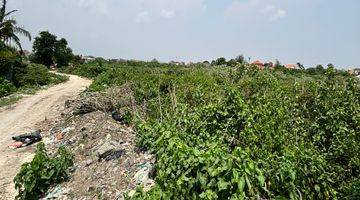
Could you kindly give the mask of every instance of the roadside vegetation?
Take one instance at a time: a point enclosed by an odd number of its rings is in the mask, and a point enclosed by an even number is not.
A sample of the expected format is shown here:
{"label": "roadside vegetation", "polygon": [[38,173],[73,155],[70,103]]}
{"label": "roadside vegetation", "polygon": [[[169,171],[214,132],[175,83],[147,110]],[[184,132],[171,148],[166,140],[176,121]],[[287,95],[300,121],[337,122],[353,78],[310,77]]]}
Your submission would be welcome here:
{"label": "roadside vegetation", "polygon": [[[251,198],[274,199],[356,199],[360,197],[360,136],[360,89],[359,80],[335,69],[331,64],[327,69],[318,67],[311,70],[291,70],[280,68],[260,70],[256,67],[245,63],[237,63],[235,67],[224,66],[175,66],[150,62],[128,62],[94,62],[63,70],[87,77],[95,77],[89,91],[102,91],[114,85],[131,85],[138,108],[132,108],[133,121],[136,126],[139,148],[156,154],[156,186],[149,193],[138,192],[131,198],[140,199],[244,199]],[[118,108],[129,109],[119,101]]]}
{"label": "roadside vegetation", "polygon": [[33,160],[29,163],[22,165],[21,169],[14,179],[15,187],[19,192],[16,199],[27,200],[34,200],[39,199],[52,185],[60,183],[68,178],[70,172],[69,171],[70,167],[72,167],[74,158],[72,154],[67,150],[63,147],[60,147],[58,151],[54,156],[51,157],[47,154],[44,143],[39,143],[37,147]]}
{"label": "roadside vegetation", "polygon": [[35,38],[34,47],[34,54],[30,55],[25,55],[24,51],[20,42],[19,35],[25,36],[27,39],[31,40],[32,38],[29,32],[20,26],[12,16],[18,10],[7,11],[6,8],[7,1],[3,0],[0,10],[0,106],[8,105],[15,102],[21,98],[21,95],[13,93],[21,93],[25,91],[35,91],[43,86],[61,83],[67,80],[69,78],[63,76],[57,75],[49,72],[48,68],[56,63],[60,66],[67,66],[80,57],[72,55],[72,50],[67,46],[67,42],[64,38],[57,40],[55,36],[47,32],[41,32],[38,37]]}

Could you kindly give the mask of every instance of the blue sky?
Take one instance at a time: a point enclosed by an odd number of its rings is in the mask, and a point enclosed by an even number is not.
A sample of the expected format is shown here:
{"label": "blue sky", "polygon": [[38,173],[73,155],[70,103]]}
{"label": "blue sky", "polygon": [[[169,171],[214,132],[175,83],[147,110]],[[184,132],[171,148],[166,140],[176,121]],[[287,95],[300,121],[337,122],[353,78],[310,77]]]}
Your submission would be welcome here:
{"label": "blue sky", "polygon": [[[43,30],[47,30],[61,37],[65,37],[74,51],[79,54],[101,56],[107,58],[119,58],[149,60],[156,58],[162,61],[176,60],[183,61],[198,61],[209,60],[222,56],[230,59],[242,53],[253,60],[273,61],[278,58],[282,63],[295,63],[299,61],[309,67],[318,64],[334,63],[338,68],[346,68],[360,65],[360,0],[206,0],[35,0],[9,0],[9,8],[19,9],[15,16],[20,24],[29,30],[34,35]],[[31,43],[24,40],[25,49],[31,49]]]}

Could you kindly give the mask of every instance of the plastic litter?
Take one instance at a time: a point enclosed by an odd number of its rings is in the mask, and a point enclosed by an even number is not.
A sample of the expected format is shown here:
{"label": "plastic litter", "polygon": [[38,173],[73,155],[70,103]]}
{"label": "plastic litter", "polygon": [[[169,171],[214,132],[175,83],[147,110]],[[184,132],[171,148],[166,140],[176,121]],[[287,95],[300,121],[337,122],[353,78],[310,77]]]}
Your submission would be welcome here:
{"label": "plastic litter", "polygon": [[75,127],[68,127],[64,129],[60,132],[63,134],[65,134],[73,130],[75,130]]}
{"label": "plastic litter", "polygon": [[23,147],[24,144],[21,142],[15,142],[11,144],[7,147],[14,149]]}
{"label": "plastic litter", "polygon": [[119,111],[115,110],[113,110],[112,113],[112,117],[115,121],[125,124],[125,119],[124,118]]}
{"label": "plastic litter", "polygon": [[30,145],[34,143],[38,142],[42,140],[41,132],[42,131],[38,130],[32,133],[20,135],[18,136],[12,137],[13,140],[18,142],[22,142],[25,146]]}
{"label": "plastic litter", "polygon": [[152,166],[150,163],[147,163],[143,164],[139,166],[140,170],[135,174],[134,179],[135,180],[137,184],[141,184],[146,183],[150,180],[150,172],[151,172],[153,167]]}
{"label": "plastic litter", "polygon": [[60,186],[57,186],[55,187],[49,191],[45,197],[40,200],[50,200],[61,199],[61,198],[66,196],[69,192],[69,189],[66,189]]}
{"label": "plastic litter", "polygon": [[125,152],[126,151],[122,150],[113,151],[115,150],[110,150],[100,155],[99,156],[99,162],[103,160],[107,161],[114,160],[119,158],[125,154]]}
{"label": "plastic litter", "polygon": [[59,141],[63,139],[64,139],[64,135],[60,132],[58,132],[55,134],[55,138]]}

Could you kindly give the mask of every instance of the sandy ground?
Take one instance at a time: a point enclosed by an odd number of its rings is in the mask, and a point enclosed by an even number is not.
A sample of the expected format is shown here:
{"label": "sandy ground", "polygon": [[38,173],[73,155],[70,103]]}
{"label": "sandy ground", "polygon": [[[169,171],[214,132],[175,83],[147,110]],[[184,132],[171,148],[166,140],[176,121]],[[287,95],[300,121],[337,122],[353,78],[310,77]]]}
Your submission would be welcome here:
{"label": "sandy ground", "polygon": [[69,75],[69,81],[56,85],[45,90],[39,91],[36,95],[25,97],[15,104],[0,109],[0,189],[0,199],[14,199],[16,192],[14,188],[13,179],[23,163],[32,160],[34,149],[36,145],[14,150],[8,148],[8,145],[13,142],[11,138],[13,136],[36,130],[36,125],[46,119],[50,119],[55,118],[60,115],[61,111],[64,107],[64,102],[68,99],[72,98],[84,90],[90,85],[91,81],[77,76]]}

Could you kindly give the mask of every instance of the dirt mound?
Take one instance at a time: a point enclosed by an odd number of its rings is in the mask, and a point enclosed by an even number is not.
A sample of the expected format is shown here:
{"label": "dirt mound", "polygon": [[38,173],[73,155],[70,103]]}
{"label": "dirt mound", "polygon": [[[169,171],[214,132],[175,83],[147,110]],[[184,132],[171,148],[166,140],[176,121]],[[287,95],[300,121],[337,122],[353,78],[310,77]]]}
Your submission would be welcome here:
{"label": "dirt mound", "polygon": [[[114,96],[110,99],[111,91],[104,94],[95,93],[84,95],[78,99],[66,102],[67,110],[63,113],[62,118],[55,121],[49,121],[43,125],[44,139],[45,143],[50,152],[55,152],[59,146],[65,146],[73,152],[75,156],[75,162],[74,171],[69,181],[62,184],[54,188],[47,194],[47,199],[57,198],[60,199],[122,199],[124,194],[135,189],[138,185],[143,184],[147,190],[155,183],[151,178],[153,174],[153,165],[155,161],[154,157],[148,153],[139,152],[135,145],[135,135],[133,127],[115,121],[112,117],[110,111],[119,100],[125,102],[123,95]],[[76,111],[85,105],[90,105],[91,111],[79,115]]]}
{"label": "dirt mound", "polygon": [[84,114],[96,111],[110,112],[119,107],[126,107],[131,109],[135,109],[135,102],[133,96],[133,94],[129,85],[126,84],[121,87],[112,87],[108,89],[104,92],[94,92],[86,93],[82,94],[79,98],[72,100],[67,100],[64,107],[69,108],[74,112],[71,113],[77,115],[80,114]]}

